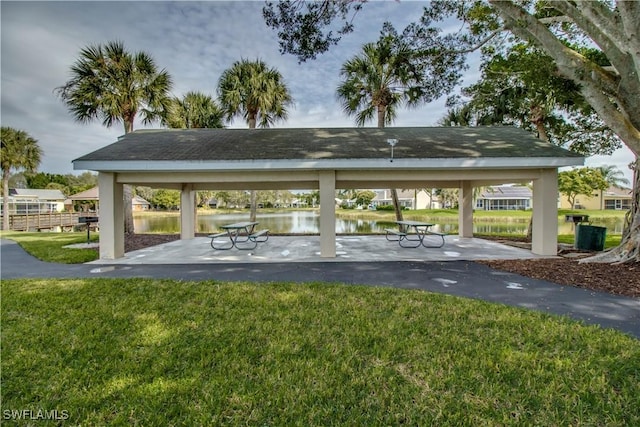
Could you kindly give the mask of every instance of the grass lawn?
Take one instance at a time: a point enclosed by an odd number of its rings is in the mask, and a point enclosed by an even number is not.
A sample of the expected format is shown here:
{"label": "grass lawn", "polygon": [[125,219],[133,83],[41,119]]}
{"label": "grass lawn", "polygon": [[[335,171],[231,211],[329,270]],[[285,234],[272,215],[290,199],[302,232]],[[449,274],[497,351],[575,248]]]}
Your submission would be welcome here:
{"label": "grass lawn", "polygon": [[[68,245],[88,242],[86,232],[69,232],[61,233],[1,231],[0,237],[16,241],[26,252],[39,259],[44,261],[68,264],[75,264],[89,262],[98,259],[99,255],[97,250],[80,249],[72,248],[63,248]],[[91,242],[98,242],[100,235],[96,232],[90,232]]]}
{"label": "grass lawn", "polygon": [[[474,210],[473,215],[475,220],[482,221],[497,221],[528,222],[532,214],[532,210],[495,210],[491,211],[479,210]],[[403,211],[403,217],[407,219],[451,221],[458,221],[458,209],[419,209],[417,210],[407,210]],[[344,218],[368,219],[373,220],[395,222],[395,213],[391,210],[367,210],[345,209],[337,209],[335,214],[339,217]],[[558,210],[558,217],[559,221],[564,221],[567,214],[572,214],[589,215],[591,221],[611,219],[624,218],[626,211],[606,210]]]}
{"label": "grass lawn", "polygon": [[562,318],[484,302],[418,291],[323,284],[311,285],[160,281],[145,279],[96,279],[88,280],[3,280],[1,285],[2,363],[2,406],[5,410],[55,410],[69,414],[70,425],[455,425],[640,425],[640,341],[620,333],[588,326]]}

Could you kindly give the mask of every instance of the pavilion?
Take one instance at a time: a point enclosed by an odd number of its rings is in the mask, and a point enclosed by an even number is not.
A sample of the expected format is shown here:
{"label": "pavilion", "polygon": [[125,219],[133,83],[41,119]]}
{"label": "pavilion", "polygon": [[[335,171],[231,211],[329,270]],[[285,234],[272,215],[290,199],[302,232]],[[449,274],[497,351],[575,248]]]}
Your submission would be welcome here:
{"label": "pavilion", "polygon": [[540,140],[524,130],[510,127],[390,127],[386,128],[322,128],[141,130],[122,136],[114,143],[74,160],[74,169],[99,172],[100,202],[100,256],[103,260],[124,257],[124,223],[123,184],[140,185],[181,190],[181,239],[194,239],[195,209],[195,192],[199,190],[257,190],[280,189],[297,190],[320,189],[320,256],[329,258],[336,257],[335,207],[334,198],[336,189],[423,188],[459,188],[459,236],[473,238],[473,187],[533,182],[533,223],[532,252],[541,255],[557,255],[557,168],[584,164],[582,156]]}

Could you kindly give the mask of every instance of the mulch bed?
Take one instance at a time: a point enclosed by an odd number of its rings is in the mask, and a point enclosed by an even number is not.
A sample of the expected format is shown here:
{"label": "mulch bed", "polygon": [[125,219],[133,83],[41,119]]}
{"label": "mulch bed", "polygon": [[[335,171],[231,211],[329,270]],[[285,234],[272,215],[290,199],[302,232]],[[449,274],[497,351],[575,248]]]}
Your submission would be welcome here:
{"label": "mulch bed", "polygon": [[[552,259],[502,260],[481,261],[477,262],[495,269],[506,271],[537,279],[545,280],[561,285],[573,286],[587,289],[632,297],[640,298],[640,263],[618,264],[586,263],[580,264],[576,258],[561,257]],[[180,239],[178,234],[135,234],[125,237],[125,252],[131,251]],[[510,243],[501,239],[501,243]],[[520,245],[521,241],[513,243]]]}
{"label": "mulch bed", "polygon": [[632,297],[640,297],[640,263],[622,264],[618,265],[598,263],[578,263],[577,259],[563,258],[543,259],[477,261],[481,263],[495,269],[516,273],[527,277],[544,280],[562,285],[572,286]]}

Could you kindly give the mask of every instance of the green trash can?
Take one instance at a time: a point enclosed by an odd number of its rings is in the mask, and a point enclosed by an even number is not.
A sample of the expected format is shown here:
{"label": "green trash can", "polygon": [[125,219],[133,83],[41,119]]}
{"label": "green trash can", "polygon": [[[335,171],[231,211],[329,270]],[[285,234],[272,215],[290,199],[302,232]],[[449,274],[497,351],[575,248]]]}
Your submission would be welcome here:
{"label": "green trash can", "polygon": [[577,229],[575,245],[577,249],[586,250],[603,251],[606,237],[606,227],[592,226],[591,225],[577,224]]}

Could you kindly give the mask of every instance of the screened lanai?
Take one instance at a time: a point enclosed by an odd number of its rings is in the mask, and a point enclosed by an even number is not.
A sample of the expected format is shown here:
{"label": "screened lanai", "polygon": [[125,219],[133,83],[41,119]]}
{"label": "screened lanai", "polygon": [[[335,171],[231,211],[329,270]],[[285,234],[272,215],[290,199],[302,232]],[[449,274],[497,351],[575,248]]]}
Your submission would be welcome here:
{"label": "screened lanai", "polygon": [[459,236],[473,237],[473,188],[508,183],[532,183],[533,200],[532,205],[533,224],[532,253],[540,255],[555,255],[557,250],[557,171],[559,167],[583,165],[584,157],[540,140],[523,130],[509,127],[406,127],[402,128],[334,128],[143,130],[124,135],[116,142],[72,161],[76,170],[90,170],[99,172],[100,202],[100,259],[116,259],[124,256],[124,217],[123,188],[124,184],[176,189],[181,192],[180,222],[182,240],[195,238],[195,192],[199,190],[320,190],[320,256],[326,258],[336,257],[335,207],[334,198],[336,189],[429,188],[459,188]]}

